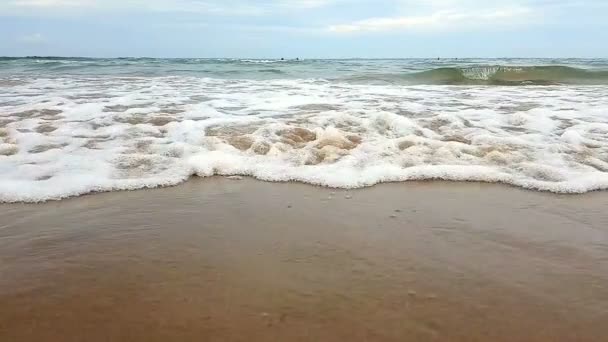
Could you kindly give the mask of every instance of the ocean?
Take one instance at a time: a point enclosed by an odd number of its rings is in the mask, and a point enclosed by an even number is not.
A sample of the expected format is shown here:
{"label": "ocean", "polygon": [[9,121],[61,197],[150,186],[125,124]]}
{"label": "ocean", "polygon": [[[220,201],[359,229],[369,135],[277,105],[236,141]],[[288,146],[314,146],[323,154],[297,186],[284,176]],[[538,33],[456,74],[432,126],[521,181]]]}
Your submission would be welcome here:
{"label": "ocean", "polygon": [[248,176],[267,181],[294,181],[336,188],[359,188],[383,182],[430,180],[497,182],[537,191],[577,193],[608,189],[608,59],[488,59],[292,60],[119,58],[113,59],[28,57],[24,58],[0,58],[0,202],[39,202],[103,191],[126,190],[175,185],[193,176]]}

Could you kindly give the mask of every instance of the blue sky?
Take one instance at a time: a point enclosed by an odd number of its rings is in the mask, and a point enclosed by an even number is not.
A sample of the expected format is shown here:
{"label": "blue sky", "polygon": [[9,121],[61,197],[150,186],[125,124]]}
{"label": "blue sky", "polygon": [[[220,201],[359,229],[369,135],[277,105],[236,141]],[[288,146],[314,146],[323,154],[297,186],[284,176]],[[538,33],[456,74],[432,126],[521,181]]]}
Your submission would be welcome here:
{"label": "blue sky", "polygon": [[608,57],[608,0],[426,0],[194,0],[0,0],[0,56],[45,55],[111,57],[116,56],[181,57],[327,58],[370,57]]}

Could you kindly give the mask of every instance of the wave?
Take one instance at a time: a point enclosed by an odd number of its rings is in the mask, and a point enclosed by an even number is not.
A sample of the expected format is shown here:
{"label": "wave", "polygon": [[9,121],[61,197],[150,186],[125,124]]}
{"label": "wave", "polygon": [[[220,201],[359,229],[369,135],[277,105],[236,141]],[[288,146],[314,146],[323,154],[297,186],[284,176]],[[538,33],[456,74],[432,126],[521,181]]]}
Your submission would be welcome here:
{"label": "wave", "polygon": [[278,74],[285,74],[285,72],[279,69],[272,69],[268,68],[270,69],[261,69],[257,71],[261,73]]}
{"label": "wave", "polygon": [[444,67],[421,71],[417,71],[406,73],[369,73],[339,78],[334,80],[352,83],[369,84],[367,83],[378,84],[449,85],[601,85],[608,84],[608,70],[591,70],[565,66],[498,66],[448,67]]}
{"label": "wave", "polygon": [[8,74],[98,75],[135,74],[152,77],[173,75],[254,80],[274,78],[289,79],[324,79],[331,82],[363,84],[432,85],[608,85],[608,61],[602,60],[443,60],[296,60],[215,59],[195,58],[169,59],[139,58],[70,58],[33,56],[24,58],[0,57],[0,73]]}
{"label": "wave", "polygon": [[[127,190],[178,184],[192,176],[233,175],[251,176],[265,181],[295,181],[337,188],[358,188],[385,182],[432,180],[499,182],[529,189],[559,193],[579,193],[608,189],[608,87],[478,87],[464,93],[460,87],[368,86],[307,80],[230,80],[196,77],[107,77],[103,79],[70,76],[62,78],[32,77],[19,84],[3,87],[2,110],[5,114],[0,123],[0,202],[37,202],[102,191]],[[492,78],[490,74],[476,74],[469,77]]]}
{"label": "wave", "polygon": [[417,81],[421,83],[440,84],[505,85],[526,85],[569,84],[608,84],[608,71],[595,71],[566,66],[559,66],[523,66],[519,67],[511,66],[484,66],[460,68],[439,68],[427,71],[420,72],[405,76],[406,79]]}

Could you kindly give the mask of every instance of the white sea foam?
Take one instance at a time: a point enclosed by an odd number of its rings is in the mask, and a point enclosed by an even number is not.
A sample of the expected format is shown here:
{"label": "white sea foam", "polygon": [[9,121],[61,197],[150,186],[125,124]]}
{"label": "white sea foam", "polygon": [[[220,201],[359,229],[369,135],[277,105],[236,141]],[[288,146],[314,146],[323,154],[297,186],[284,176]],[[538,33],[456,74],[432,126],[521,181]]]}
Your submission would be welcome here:
{"label": "white sea foam", "polygon": [[502,182],[529,189],[565,193],[580,193],[608,188],[608,88],[600,86],[482,87],[358,85],[311,80],[279,80],[267,81],[206,79],[191,77],[160,77],[154,78],[120,77],[96,78],[73,77],[28,80],[3,89],[0,102],[0,202],[53,200],[98,191],[126,190],[179,184],[192,176],[245,175],[268,181],[297,181],[332,187],[351,188],[368,186],[381,182],[435,179],[458,181]]}

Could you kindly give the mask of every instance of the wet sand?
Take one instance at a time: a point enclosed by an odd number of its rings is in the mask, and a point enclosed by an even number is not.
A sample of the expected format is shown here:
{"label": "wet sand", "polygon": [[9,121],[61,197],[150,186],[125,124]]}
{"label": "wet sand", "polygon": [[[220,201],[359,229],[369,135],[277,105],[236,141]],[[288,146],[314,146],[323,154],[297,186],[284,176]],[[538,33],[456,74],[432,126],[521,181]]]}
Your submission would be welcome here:
{"label": "wet sand", "polygon": [[249,179],[231,180],[219,178],[195,179],[175,188],[99,194],[37,205],[0,205],[0,341],[360,341],[606,341],[608,326],[608,191],[565,197],[528,191],[500,185],[434,182],[386,184],[355,191],[332,190],[301,184],[272,184]]}

